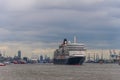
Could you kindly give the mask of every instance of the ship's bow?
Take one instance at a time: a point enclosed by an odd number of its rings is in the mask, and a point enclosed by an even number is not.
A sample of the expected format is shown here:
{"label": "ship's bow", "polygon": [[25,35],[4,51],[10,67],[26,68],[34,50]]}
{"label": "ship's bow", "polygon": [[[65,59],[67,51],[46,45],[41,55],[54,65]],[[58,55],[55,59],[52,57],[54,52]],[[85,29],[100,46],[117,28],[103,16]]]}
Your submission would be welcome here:
{"label": "ship's bow", "polygon": [[85,60],[85,57],[70,57],[67,62],[67,64],[72,65],[82,65]]}

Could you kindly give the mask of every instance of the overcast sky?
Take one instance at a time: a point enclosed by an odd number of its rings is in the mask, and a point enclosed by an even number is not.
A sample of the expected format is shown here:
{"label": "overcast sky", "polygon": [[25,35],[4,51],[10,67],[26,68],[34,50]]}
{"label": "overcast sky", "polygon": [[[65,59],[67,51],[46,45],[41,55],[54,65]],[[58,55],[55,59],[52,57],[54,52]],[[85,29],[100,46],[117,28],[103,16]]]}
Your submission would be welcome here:
{"label": "overcast sky", "polygon": [[18,49],[22,49],[22,51],[27,53],[39,51],[40,54],[41,50],[39,49],[48,48],[57,48],[59,43],[65,38],[69,38],[67,39],[71,41],[73,40],[73,36],[76,35],[77,37],[77,41],[80,42],[84,43],[87,47],[88,48],[109,49],[120,49],[120,0],[74,0],[76,1],[70,0],[0,0],[0,48],[7,50],[5,51],[9,53],[9,51],[13,52],[15,55],[15,53]]}

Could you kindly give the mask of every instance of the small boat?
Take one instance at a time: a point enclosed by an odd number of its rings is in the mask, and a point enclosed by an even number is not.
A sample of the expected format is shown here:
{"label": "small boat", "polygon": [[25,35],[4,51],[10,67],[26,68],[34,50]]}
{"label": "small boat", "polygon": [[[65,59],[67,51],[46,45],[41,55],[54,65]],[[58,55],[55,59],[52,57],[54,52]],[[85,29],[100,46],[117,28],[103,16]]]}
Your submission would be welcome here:
{"label": "small boat", "polygon": [[10,64],[10,61],[4,61],[3,64],[8,65]]}
{"label": "small boat", "polygon": [[0,63],[0,66],[7,66],[3,63]]}

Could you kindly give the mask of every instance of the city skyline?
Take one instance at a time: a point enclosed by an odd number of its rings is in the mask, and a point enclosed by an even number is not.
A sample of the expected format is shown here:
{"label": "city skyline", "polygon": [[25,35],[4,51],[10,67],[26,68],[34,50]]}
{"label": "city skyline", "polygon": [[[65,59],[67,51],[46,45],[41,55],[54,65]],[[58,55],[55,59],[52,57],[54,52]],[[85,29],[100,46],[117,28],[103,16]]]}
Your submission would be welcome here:
{"label": "city skyline", "polygon": [[6,51],[6,54],[11,55],[15,55],[15,53],[19,50],[21,50],[24,54],[25,55],[30,55],[33,53],[39,54],[42,53],[48,54],[49,53],[53,53],[54,49],[57,48],[64,38],[66,38],[71,41],[73,41],[73,37],[75,36],[77,37],[77,41],[81,43],[84,43],[88,49],[120,49],[120,42],[119,44],[120,39],[119,34],[120,36],[120,29],[119,25],[120,17],[119,13],[120,13],[119,9],[120,9],[119,3],[120,1],[118,0],[84,0],[86,1],[80,0],[73,1],[71,0],[0,0],[0,50],[2,50]]}

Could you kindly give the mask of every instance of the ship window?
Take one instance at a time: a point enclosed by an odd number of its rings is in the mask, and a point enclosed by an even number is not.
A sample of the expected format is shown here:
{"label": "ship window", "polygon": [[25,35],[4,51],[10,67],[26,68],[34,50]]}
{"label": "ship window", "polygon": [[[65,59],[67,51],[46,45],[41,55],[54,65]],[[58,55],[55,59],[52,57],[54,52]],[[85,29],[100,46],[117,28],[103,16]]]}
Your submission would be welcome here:
{"label": "ship window", "polygon": [[68,50],[71,51],[85,51],[84,47],[69,47]]}

